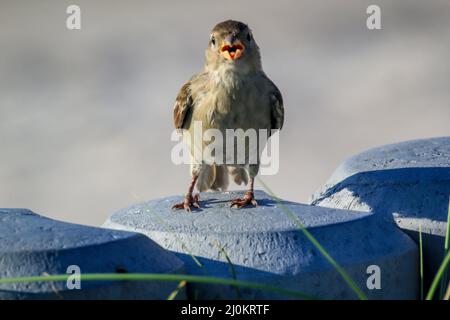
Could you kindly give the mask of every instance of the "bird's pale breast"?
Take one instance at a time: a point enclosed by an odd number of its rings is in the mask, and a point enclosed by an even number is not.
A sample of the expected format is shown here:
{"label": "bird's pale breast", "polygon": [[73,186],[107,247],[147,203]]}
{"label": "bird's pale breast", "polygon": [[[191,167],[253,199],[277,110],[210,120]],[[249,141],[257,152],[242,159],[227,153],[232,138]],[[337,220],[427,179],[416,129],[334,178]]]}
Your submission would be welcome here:
{"label": "bird's pale breast", "polygon": [[[203,131],[210,129],[217,129],[221,131],[224,138],[224,155],[227,151],[225,142],[226,136],[226,129],[242,129],[245,131],[249,129],[254,129],[259,140],[259,130],[271,130],[270,115],[270,99],[267,93],[268,85],[266,78],[261,76],[256,75],[227,83],[223,81],[219,82],[209,79],[209,83],[201,85],[197,83],[199,90],[195,93],[195,104],[191,118],[187,127],[191,135],[192,140],[194,136],[194,121],[201,122]],[[195,141],[195,147],[191,140],[191,153],[194,147],[202,149],[210,143],[210,141]],[[248,150],[248,140],[245,148]]]}

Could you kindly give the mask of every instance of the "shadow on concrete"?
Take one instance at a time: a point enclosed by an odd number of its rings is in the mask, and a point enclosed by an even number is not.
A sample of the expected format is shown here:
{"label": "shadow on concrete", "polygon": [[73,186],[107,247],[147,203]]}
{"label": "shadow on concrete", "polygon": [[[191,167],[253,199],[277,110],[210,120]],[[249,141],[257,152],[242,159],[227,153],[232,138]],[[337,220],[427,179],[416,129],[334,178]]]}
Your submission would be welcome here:
{"label": "shadow on concrete", "polygon": [[429,285],[433,278],[444,257],[444,245],[450,193],[450,168],[443,168],[432,167],[428,168],[406,168],[383,170],[378,170],[354,174],[323,191],[312,201],[311,205],[323,205],[342,209],[370,211],[390,221],[396,222],[397,226],[419,244],[419,225],[422,225],[423,250],[424,254],[424,273],[425,283]]}
{"label": "shadow on concrete", "polygon": [[[193,210],[194,211],[200,211],[204,209],[212,208],[214,204],[221,204],[224,206],[230,206],[231,200],[222,200],[215,198],[208,199],[202,200],[201,197],[199,202],[201,207],[202,208]],[[263,207],[272,207],[276,206],[277,202],[274,200],[266,198],[261,198],[263,199],[256,199],[258,206]],[[244,207],[236,210],[244,210],[250,208],[252,208],[252,206],[246,206]],[[283,203],[288,203],[285,201],[283,201]]]}

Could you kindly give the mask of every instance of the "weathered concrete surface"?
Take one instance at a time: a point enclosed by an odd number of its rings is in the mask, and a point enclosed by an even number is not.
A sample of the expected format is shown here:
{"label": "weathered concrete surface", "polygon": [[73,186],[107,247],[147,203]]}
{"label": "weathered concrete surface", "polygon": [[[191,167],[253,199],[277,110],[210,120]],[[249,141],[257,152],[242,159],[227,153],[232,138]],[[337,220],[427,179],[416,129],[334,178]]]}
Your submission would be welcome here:
{"label": "weathered concrete surface", "polygon": [[[258,208],[229,209],[229,201],[243,193],[201,193],[201,210],[189,214],[182,211],[173,211],[169,208],[182,198],[177,196],[145,202],[116,212],[105,222],[104,227],[142,232],[165,248],[175,252],[185,262],[187,273],[232,278],[235,272],[238,279],[264,283],[299,291],[323,298],[342,299],[355,299],[355,295],[332,267],[276,202],[272,200],[263,192],[257,190],[256,195],[259,204]],[[417,297],[418,258],[416,245],[392,223],[386,223],[372,214],[324,208],[283,201],[283,205],[297,218],[344,268],[370,298],[383,299],[413,299]],[[266,292],[242,289],[238,292],[232,288],[202,286],[190,284],[190,294],[199,298],[288,298]],[[368,290],[366,286],[366,268],[373,263],[381,268],[381,290]],[[233,264],[227,263],[227,256]]]}
{"label": "weathered concrete surface", "polygon": [[450,192],[450,137],[417,140],[383,146],[366,151],[347,160],[340,165],[325,185],[313,196],[312,204],[320,206],[353,210],[370,211],[389,219],[393,218],[400,228],[418,242],[418,231],[421,224],[424,241],[424,254],[426,266],[425,275],[430,281],[430,275],[434,275],[443,258],[445,233]]}
{"label": "weathered concrete surface", "polygon": [[[170,273],[180,273],[184,270],[183,262],[141,234],[84,226],[57,221],[43,217],[25,209],[0,209],[0,278],[11,277],[34,276],[49,274],[65,274],[69,265],[78,265],[83,273],[118,273],[123,272]],[[101,282],[81,281],[81,290],[68,290],[65,282],[22,283],[0,284],[0,299],[111,299],[164,299],[176,288],[177,283],[116,281]],[[185,296],[185,292],[181,291],[179,298]]]}

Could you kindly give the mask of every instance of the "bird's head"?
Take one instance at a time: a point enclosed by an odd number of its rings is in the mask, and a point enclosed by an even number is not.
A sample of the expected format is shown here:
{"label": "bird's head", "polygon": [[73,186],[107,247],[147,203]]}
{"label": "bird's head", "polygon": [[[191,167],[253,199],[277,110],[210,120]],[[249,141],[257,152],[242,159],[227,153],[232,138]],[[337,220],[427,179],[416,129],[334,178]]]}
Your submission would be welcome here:
{"label": "bird's head", "polygon": [[227,20],[216,25],[213,29],[211,33],[208,47],[206,51],[206,69],[213,70],[225,65],[233,69],[246,71],[254,69],[259,70],[261,67],[259,48],[255,41],[251,31],[247,25],[239,21]]}

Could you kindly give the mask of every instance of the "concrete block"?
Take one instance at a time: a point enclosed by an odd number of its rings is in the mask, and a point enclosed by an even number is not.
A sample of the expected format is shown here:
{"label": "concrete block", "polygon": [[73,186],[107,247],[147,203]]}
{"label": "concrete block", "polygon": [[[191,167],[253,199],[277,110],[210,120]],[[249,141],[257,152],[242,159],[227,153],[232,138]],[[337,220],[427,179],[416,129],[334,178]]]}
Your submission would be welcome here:
{"label": "concrete block", "polygon": [[328,181],[312,198],[312,204],[326,207],[365,211],[369,211],[396,222],[400,228],[418,242],[419,234],[419,226],[422,225],[425,264],[425,276],[429,282],[437,270],[443,258],[448,209],[450,193],[450,137],[437,138],[409,141],[375,148],[356,155],[342,163],[336,170]]}
{"label": "concrete block", "polygon": [[[191,274],[233,278],[261,283],[299,291],[322,298],[335,299],[356,299],[355,295],[331,265],[304,235],[278,204],[262,191],[256,191],[259,206],[255,208],[229,209],[229,201],[243,194],[238,192],[220,193],[202,193],[200,197],[202,209],[189,214],[182,211],[172,211],[171,206],[182,199],[176,196],[140,203],[112,214],[104,225],[109,228],[141,232],[165,248],[176,253],[185,263],[187,273]],[[417,246],[392,223],[385,223],[372,214],[323,208],[286,201],[281,201],[285,205],[342,266],[370,298],[381,299],[416,299],[418,292],[418,265]],[[229,287],[191,284],[187,294],[202,299],[244,298],[248,299],[289,298],[259,290],[237,289]],[[381,270],[381,290],[369,290],[365,284],[369,276],[366,272],[369,265],[378,265]]]}
{"label": "concrete block", "polygon": [[[66,274],[69,265],[78,265],[82,273],[179,273],[184,271],[184,265],[180,260],[143,235],[135,233],[79,225],[52,220],[24,209],[0,209],[0,278],[15,277]],[[65,281],[43,282],[0,284],[0,299],[145,299],[166,299],[178,284],[173,282],[98,281],[81,281],[81,289],[69,290]],[[186,293],[182,291],[179,297],[183,297]]]}

